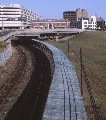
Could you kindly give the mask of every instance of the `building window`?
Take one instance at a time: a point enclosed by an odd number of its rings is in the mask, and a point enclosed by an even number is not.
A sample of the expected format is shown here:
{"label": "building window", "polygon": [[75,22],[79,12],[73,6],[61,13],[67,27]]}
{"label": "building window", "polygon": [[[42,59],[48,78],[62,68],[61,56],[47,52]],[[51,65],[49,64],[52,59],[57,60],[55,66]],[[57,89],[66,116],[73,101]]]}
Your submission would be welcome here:
{"label": "building window", "polygon": [[91,18],[91,22],[93,22],[93,18]]}
{"label": "building window", "polygon": [[88,22],[88,24],[92,24],[92,22]]}
{"label": "building window", "polygon": [[84,22],[84,24],[87,24],[87,22]]}
{"label": "building window", "polygon": [[88,25],[88,27],[92,27],[92,25]]}
{"label": "building window", "polygon": [[87,25],[84,25],[84,27],[87,27]]}

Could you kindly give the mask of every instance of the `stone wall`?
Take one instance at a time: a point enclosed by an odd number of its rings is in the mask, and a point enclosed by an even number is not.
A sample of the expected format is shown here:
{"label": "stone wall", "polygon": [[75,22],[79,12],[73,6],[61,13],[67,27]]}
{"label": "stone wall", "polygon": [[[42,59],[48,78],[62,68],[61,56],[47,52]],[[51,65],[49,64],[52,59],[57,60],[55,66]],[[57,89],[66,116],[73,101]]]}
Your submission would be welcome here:
{"label": "stone wall", "polygon": [[0,53],[0,66],[5,64],[8,59],[9,59],[12,54],[12,52],[11,45],[9,43],[6,48],[4,48],[3,52]]}

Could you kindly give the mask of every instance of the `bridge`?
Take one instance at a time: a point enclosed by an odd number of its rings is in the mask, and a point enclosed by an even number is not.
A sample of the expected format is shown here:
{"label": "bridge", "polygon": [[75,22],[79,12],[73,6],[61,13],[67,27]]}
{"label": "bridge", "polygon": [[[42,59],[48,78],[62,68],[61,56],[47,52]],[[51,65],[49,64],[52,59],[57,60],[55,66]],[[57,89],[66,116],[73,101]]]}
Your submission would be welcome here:
{"label": "bridge", "polygon": [[22,34],[15,34],[16,39],[17,38],[21,38],[24,39],[22,38],[28,39],[29,38],[34,39],[45,38],[46,40],[49,39],[54,39],[58,40],[59,37],[63,37],[75,35],[79,34],[79,31],[75,31],[65,30],[46,30],[42,31],[44,30],[38,31],[35,30],[35,31],[20,33]]}
{"label": "bridge", "polygon": [[75,35],[80,34],[78,33],[85,31],[81,29],[72,29],[68,28],[70,29],[38,29],[24,30],[6,30],[0,31],[0,41],[7,41],[11,38],[10,37],[14,36],[17,37],[21,37],[21,38],[25,36],[27,39],[27,37],[34,38],[35,38],[35,39],[39,37],[43,37],[48,36],[48,37],[53,36],[57,36],[61,35],[66,36],[71,35]]}

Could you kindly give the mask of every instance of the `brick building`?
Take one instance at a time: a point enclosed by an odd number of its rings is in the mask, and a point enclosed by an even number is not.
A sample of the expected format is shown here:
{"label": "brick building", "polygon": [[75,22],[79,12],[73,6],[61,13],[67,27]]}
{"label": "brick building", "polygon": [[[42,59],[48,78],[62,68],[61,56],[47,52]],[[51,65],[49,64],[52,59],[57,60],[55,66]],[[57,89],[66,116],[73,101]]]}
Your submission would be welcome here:
{"label": "brick building", "polygon": [[72,21],[76,21],[77,19],[77,15],[76,11],[66,11],[64,12],[63,13],[63,19],[69,20]]}
{"label": "brick building", "polygon": [[63,19],[67,19],[71,21],[77,21],[78,19],[88,17],[88,13],[87,10],[83,9],[81,11],[80,7],[79,9],[76,9],[76,11],[67,11],[63,12]]}
{"label": "brick building", "polygon": [[85,18],[88,17],[88,13],[87,10],[83,9],[81,11],[80,7],[79,9],[76,9],[77,19],[77,20],[81,18]]}
{"label": "brick building", "polygon": [[32,28],[35,28],[40,29],[38,28],[45,29],[50,29],[63,28],[70,28],[70,21],[69,20],[65,20],[61,19],[63,20],[51,19],[45,19],[41,20],[37,19],[38,20],[32,20],[31,25]]}

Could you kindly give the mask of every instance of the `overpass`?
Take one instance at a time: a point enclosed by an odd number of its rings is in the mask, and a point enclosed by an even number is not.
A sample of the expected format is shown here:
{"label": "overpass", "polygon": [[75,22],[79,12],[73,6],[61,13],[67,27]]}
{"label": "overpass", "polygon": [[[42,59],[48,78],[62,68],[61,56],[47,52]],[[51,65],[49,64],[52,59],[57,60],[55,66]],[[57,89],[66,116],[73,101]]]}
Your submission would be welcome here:
{"label": "overpass", "polygon": [[60,36],[63,37],[69,36],[76,35],[80,33],[79,31],[75,31],[63,30],[45,30],[43,31],[32,31],[26,32],[19,34],[15,34],[15,37],[20,38],[26,38],[24,39],[30,38],[35,39],[44,37],[48,37],[49,40],[52,36],[52,39],[57,38],[57,40],[59,36],[60,38]]}
{"label": "overpass", "polygon": [[70,35],[68,36],[79,34],[79,33],[85,31],[81,29],[74,29],[68,28],[70,29],[33,29],[27,30],[29,29],[25,30],[4,30],[0,31],[0,41],[8,41],[13,36],[20,37],[18,36],[23,37],[24,36],[29,37],[32,38],[30,37],[35,38],[49,36],[56,36],[61,35],[66,36]]}

